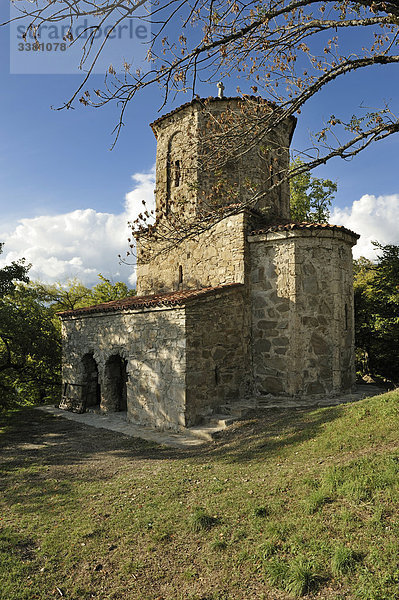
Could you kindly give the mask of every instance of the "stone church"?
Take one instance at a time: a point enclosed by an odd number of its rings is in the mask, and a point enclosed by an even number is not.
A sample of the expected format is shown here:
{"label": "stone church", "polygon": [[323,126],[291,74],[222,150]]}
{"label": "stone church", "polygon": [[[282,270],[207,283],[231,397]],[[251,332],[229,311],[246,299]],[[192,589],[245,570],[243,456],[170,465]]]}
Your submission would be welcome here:
{"label": "stone church", "polygon": [[[221,98],[197,98],[156,120],[151,126],[157,139],[156,176],[156,220],[150,235],[143,231],[137,236],[137,296],[61,313],[63,336],[63,408],[74,410],[126,411],[129,422],[174,430],[200,423],[203,416],[218,412],[221,405],[250,398],[313,399],[350,392],[354,385],[354,318],[351,249],[359,236],[341,226],[290,222],[289,184],[271,189],[276,174],[289,166],[289,148],[296,122],[293,117],[283,120],[266,145],[248,132],[248,111],[256,111],[257,118],[276,108],[263,98]],[[215,167],[208,155],[214,143],[214,122],[231,121],[235,139],[243,140],[244,150]],[[162,232],[171,224],[195,222],[199,215],[204,226],[164,249]],[[215,197],[219,218],[206,217],[204,206]],[[255,188],[258,200],[249,204],[248,198]]]}

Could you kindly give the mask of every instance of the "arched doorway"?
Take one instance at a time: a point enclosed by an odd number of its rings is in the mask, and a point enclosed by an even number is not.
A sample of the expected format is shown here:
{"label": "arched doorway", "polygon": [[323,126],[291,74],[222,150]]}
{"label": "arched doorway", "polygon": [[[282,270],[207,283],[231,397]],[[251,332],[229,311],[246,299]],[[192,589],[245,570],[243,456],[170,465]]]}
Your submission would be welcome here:
{"label": "arched doorway", "polygon": [[103,397],[103,406],[106,410],[114,412],[121,411],[127,411],[127,360],[125,360],[119,355],[112,355],[108,360],[105,366],[104,376]]}
{"label": "arched doorway", "polygon": [[82,360],[83,370],[83,404],[84,408],[91,408],[100,407],[101,395],[100,385],[98,379],[98,367],[92,353],[89,353],[84,356]]}

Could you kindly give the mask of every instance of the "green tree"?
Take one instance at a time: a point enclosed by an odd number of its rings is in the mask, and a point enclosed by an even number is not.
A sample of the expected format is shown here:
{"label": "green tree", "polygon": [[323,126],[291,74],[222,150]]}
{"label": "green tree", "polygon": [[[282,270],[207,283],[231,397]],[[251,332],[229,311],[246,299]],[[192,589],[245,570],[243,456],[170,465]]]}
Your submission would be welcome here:
{"label": "green tree", "polygon": [[[11,265],[8,265],[0,269],[0,298],[13,290],[17,281],[29,282],[28,272],[31,266],[25,264],[25,259],[19,259],[21,260],[11,262]],[[4,243],[0,243],[0,255],[3,251]]]}
{"label": "green tree", "polygon": [[90,306],[131,296],[135,294],[135,290],[131,289],[123,282],[112,283],[110,279],[105,278],[102,274],[98,274],[100,282],[91,288],[85,286],[82,282],[77,279],[71,279],[64,283],[60,282],[52,284],[45,284],[38,282],[34,284],[38,291],[52,307],[55,312],[67,311]]}
{"label": "green tree", "polygon": [[0,271],[3,292],[0,298],[0,407],[6,407],[18,404],[57,401],[60,393],[61,371],[61,329],[57,312],[79,308],[122,298],[135,293],[122,282],[113,283],[100,274],[100,283],[90,289],[77,280],[71,280],[63,285],[59,283],[50,285],[39,282],[27,282],[27,267],[22,260]]}
{"label": "green tree", "polygon": [[[330,216],[330,209],[335,194],[337,190],[337,183],[325,178],[325,180],[311,176],[310,171],[305,171],[293,177],[290,181],[290,193],[291,217],[293,221],[299,222],[322,223],[327,223]],[[303,165],[302,160],[298,159],[290,166],[295,169]]]}
{"label": "green tree", "polygon": [[91,290],[82,284],[78,279],[74,278],[69,280],[65,283],[58,282],[53,284],[44,284],[40,282],[36,282],[33,284],[36,289],[38,294],[53,308],[54,312],[60,311],[73,310],[89,305],[91,302]]}
{"label": "green tree", "polygon": [[93,287],[91,291],[91,300],[92,304],[99,304],[105,302],[121,299],[135,295],[135,290],[131,289],[123,282],[117,282],[113,284],[110,280],[106,278],[101,274],[99,274],[100,283]]}
{"label": "green tree", "polygon": [[399,383],[399,246],[390,244],[386,245],[375,243],[380,252],[375,263],[363,258],[355,261],[354,276],[355,302],[355,329],[358,367],[361,372],[384,377]]}
{"label": "green tree", "polygon": [[19,284],[0,299],[0,405],[3,407],[21,403],[40,402],[54,398],[58,395],[60,379],[61,342],[60,325],[51,306],[48,306],[46,299],[33,284]]}

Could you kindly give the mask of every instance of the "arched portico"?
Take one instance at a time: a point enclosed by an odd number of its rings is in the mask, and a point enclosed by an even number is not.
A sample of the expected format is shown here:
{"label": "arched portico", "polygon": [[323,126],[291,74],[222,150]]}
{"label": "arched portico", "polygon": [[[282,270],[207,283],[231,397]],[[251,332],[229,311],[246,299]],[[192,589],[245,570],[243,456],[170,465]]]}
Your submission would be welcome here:
{"label": "arched portico", "polygon": [[93,355],[93,353],[87,353],[82,357],[83,376],[82,380],[83,386],[82,395],[83,405],[84,409],[100,407],[101,397],[101,390],[99,380],[98,367]]}
{"label": "arched portico", "polygon": [[127,360],[122,357],[118,354],[114,354],[109,357],[105,364],[102,389],[102,399],[101,406],[103,410],[110,412],[127,411]]}

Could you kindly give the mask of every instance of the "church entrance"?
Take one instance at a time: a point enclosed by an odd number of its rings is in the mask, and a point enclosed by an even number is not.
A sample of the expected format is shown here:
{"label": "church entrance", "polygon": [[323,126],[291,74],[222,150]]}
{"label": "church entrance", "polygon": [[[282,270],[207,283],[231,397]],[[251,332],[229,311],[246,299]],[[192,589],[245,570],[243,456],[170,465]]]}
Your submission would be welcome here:
{"label": "church entrance", "polygon": [[101,395],[100,385],[98,379],[98,369],[97,364],[92,354],[86,354],[82,360],[84,374],[83,375],[83,404],[84,408],[91,408],[100,407]]}
{"label": "church entrance", "polygon": [[127,411],[127,360],[123,359],[120,355],[113,355],[108,360],[105,366],[104,379],[103,408],[111,412],[123,411]]}

